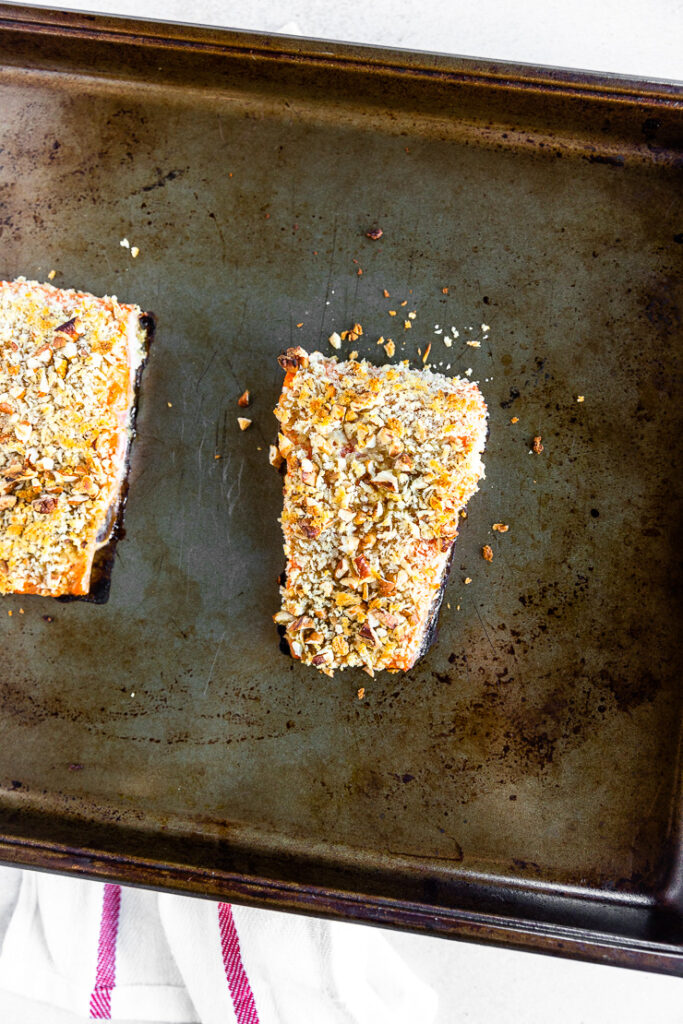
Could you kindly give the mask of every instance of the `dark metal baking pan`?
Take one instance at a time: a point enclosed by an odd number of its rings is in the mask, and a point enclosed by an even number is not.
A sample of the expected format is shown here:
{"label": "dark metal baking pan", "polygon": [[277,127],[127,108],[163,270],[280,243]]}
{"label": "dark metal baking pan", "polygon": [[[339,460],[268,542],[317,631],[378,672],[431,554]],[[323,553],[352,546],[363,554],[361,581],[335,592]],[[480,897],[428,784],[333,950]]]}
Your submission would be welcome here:
{"label": "dark metal baking pan", "polygon": [[[5,597],[0,604],[0,855],[9,862],[676,973],[683,963],[680,816],[680,377],[683,108],[679,86],[458,59],[3,6],[0,10],[0,230],[2,275],[45,278],[138,302],[158,316],[157,336],[144,377],[125,526],[106,606]],[[357,350],[378,359],[377,337],[394,337],[398,356],[414,359],[432,341],[431,362],[478,378],[491,408],[486,480],[461,531],[436,645],[416,669],[405,676],[342,674],[330,680],[281,656],[271,616],[278,606],[280,480],[266,459],[281,376],[275,356],[291,342],[327,349],[327,336],[358,321],[365,327]],[[238,431],[236,398],[245,387],[253,392],[252,429]],[[450,350],[434,332],[436,324],[461,332]],[[410,332],[387,309],[418,311]],[[545,451],[528,453],[540,433]]]}

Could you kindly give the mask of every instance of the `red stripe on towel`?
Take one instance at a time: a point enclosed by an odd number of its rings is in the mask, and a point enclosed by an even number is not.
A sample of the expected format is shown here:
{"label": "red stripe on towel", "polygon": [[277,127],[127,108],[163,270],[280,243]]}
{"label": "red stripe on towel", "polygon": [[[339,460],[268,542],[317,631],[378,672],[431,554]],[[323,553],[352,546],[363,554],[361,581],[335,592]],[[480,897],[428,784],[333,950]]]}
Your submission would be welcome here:
{"label": "red stripe on towel", "polygon": [[260,1024],[251,987],[241,957],[239,940],[230,904],[220,902],[218,906],[218,915],[223,963],[230,993],[238,1024]]}
{"label": "red stripe on towel", "polygon": [[115,985],[116,965],[116,943],[119,924],[121,889],[119,885],[106,883],[104,887],[95,984],[90,999],[90,1018],[111,1020],[111,994]]}

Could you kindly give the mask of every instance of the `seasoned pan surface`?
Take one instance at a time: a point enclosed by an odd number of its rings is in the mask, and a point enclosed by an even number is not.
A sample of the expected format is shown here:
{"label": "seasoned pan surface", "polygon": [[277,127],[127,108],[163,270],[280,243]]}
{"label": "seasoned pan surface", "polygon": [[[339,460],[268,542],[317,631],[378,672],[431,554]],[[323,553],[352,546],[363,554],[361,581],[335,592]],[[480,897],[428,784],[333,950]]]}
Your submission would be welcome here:
{"label": "seasoned pan surface", "polygon": [[[141,394],[125,524],[106,605],[5,597],[0,608],[0,853],[10,861],[671,971],[681,970],[677,754],[680,728],[680,375],[683,112],[678,88],[456,60],[0,7],[0,275],[42,278],[139,303],[156,314],[157,330]],[[435,646],[407,676],[345,673],[329,680],[281,655],[271,616],[278,606],[281,482],[267,463],[281,376],[276,355],[291,343],[330,351],[326,338],[356,322],[365,332],[351,347],[379,362],[378,336],[394,338],[398,357],[419,363],[428,343],[433,367],[477,379],[491,409],[485,478],[461,531]],[[237,397],[250,388],[252,428],[239,431]]]}

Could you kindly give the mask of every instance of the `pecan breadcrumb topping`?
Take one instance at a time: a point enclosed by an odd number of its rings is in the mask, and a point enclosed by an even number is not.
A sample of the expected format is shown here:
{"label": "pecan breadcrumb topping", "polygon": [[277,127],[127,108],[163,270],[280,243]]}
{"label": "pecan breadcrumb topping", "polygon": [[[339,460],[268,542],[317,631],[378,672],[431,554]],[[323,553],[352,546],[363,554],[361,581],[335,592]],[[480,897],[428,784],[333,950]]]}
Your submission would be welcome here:
{"label": "pecan breadcrumb topping", "polygon": [[411,370],[406,364],[374,366],[363,360],[343,362],[295,348],[279,359],[287,374],[275,414],[281,424],[276,456],[287,461],[282,522],[287,563],[281,610],[273,618],[282,625],[293,656],[331,675],[336,668],[359,667],[371,674],[380,669],[397,671],[409,668],[419,656],[435,599],[442,583],[457,530],[459,511],[476,491],[485,471],[481,460],[486,434],[486,406],[476,383],[423,370]]}
{"label": "pecan breadcrumb topping", "polygon": [[141,310],[136,306],[119,304],[115,297],[102,298],[19,279],[13,282],[0,282],[0,593],[31,593],[51,596],[88,593],[94,551],[109,537],[125,472],[136,372],[143,360],[146,333],[140,322]]}

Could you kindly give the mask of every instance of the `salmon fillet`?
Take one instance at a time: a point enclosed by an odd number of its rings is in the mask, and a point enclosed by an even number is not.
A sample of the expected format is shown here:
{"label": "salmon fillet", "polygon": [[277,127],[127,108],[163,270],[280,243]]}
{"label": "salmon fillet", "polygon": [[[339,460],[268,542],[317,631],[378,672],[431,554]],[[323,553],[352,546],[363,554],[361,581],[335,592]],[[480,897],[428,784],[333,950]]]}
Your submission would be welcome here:
{"label": "salmon fillet", "polygon": [[412,667],[428,645],[448,573],[459,513],[476,490],[485,470],[481,459],[487,432],[487,408],[476,383],[398,364],[376,367],[364,361],[340,362],[296,347],[279,358],[287,374],[275,413],[280,423],[279,443],[271,449],[271,462],[276,466],[286,458],[282,523],[286,561],[281,610],[273,617],[283,630],[292,656],[331,675],[337,669],[361,667],[372,675],[376,670],[403,671]]}
{"label": "salmon fillet", "polygon": [[35,594],[54,596],[88,594],[95,552],[110,539],[125,479],[137,376],[146,356],[147,322],[139,306],[120,304],[115,297],[99,297],[22,279],[0,283],[0,593]]}

